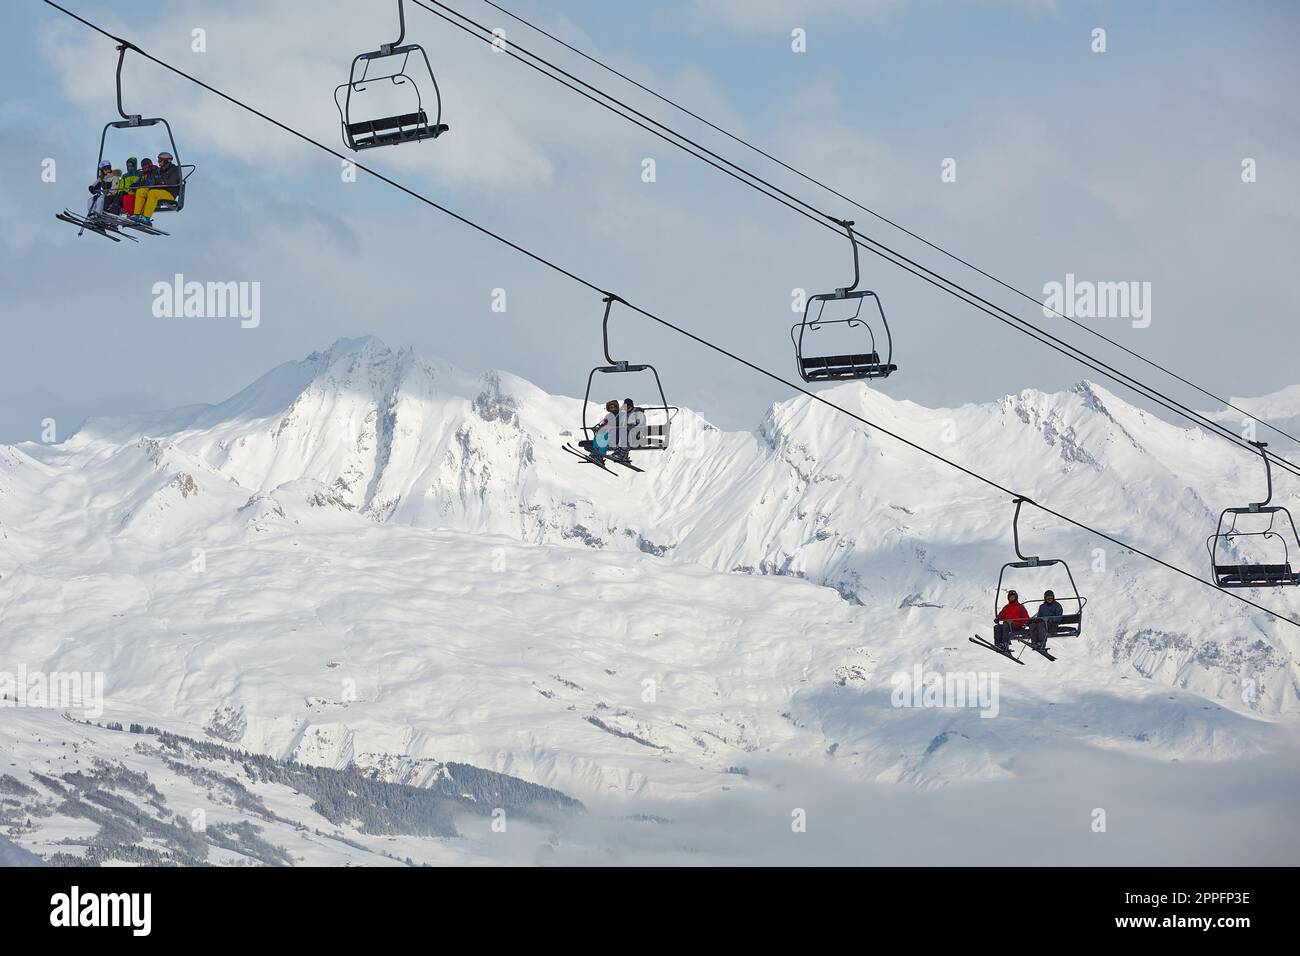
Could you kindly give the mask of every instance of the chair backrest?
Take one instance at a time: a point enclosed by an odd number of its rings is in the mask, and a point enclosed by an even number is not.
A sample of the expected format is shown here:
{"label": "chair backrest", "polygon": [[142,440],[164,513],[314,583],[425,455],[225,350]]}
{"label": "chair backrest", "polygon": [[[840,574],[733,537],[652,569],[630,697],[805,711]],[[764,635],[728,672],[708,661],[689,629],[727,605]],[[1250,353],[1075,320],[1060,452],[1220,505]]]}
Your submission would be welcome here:
{"label": "chair backrest", "polygon": [[182,173],[181,181],[175,192],[175,200],[160,200],[155,209],[155,212],[180,212],[184,207],[186,187],[188,179],[197,167],[193,164],[184,164],[179,167]]}
{"label": "chair backrest", "polygon": [[423,110],[414,112],[352,123],[348,124],[348,131],[354,135],[379,132],[408,127],[428,126],[427,113]]}
{"label": "chair backrest", "polygon": [[878,352],[864,353],[839,355],[803,357],[800,362],[805,369],[835,367],[854,368],[880,365]]}
{"label": "chair backrest", "polygon": [[[678,410],[674,406],[655,406],[643,407],[637,406],[634,411],[640,417],[631,422],[626,432],[620,434],[616,431],[612,431],[609,436],[612,448],[631,450],[666,450],[669,443],[672,420]],[[594,434],[595,428],[586,428],[588,432]],[[633,441],[634,434],[638,440]]]}
{"label": "chair backrest", "polygon": [[1264,564],[1214,565],[1215,577],[1243,580],[1266,580],[1292,577],[1295,573],[1289,563],[1282,564]]}

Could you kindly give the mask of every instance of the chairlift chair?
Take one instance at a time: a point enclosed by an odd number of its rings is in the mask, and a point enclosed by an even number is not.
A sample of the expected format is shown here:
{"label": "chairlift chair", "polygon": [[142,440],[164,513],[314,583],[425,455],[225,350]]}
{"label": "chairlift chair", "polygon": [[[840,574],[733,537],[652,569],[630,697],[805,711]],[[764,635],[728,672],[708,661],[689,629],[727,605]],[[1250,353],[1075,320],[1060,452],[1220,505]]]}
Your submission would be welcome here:
{"label": "chairlift chair", "polygon": [[[892,337],[886,317],[878,296],[871,290],[855,290],[860,280],[859,250],[852,228],[853,222],[846,220],[843,224],[852,245],[855,275],[852,285],[808,298],[801,322],[791,327],[790,336],[795,349],[798,372],[803,381],[810,383],[885,378],[898,369],[892,362]],[[853,329],[861,327],[866,331],[869,342],[868,350],[835,354],[808,354],[804,336],[837,326]],[[852,314],[843,318],[824,318],[827,303],[845,302],[853,308]],[[881,361],[873,326],[877,321],[885,335],[886,357]],[[874,308],[874,315],[864,316],[863,309],[868,300]]]}
{"label": "chairlift chair", "polygon": [[[1285,523],[1280,530],[1273,530],[1281,517],[1291,528],[1292,536],[1300,548],[1300,534],[1290,513],[1285,507],[1270,504],[1273,490],[1271,478],[1271,467],[1266,450],[1267,442],[1251,442],[1260,452],[1266,470],[1266,495],[1263,501],[1241,507],[1227,508],[1221,514],[1215,533],[1207,539],[1207,546],[1211,559],[1213,582],[1220,588],[1249,588],[1295,586],[1300,585],[1300,572],[1293,570],[1290,563]],[[1235,538],[1256,538],[1266,541],[1276,539],[1281,545],[1281,563],[1261,563],[1253,561],[1229,564],[1219,563],[1221,545],[1232,546]],[[1237,529],[1237,520],[1240,515],[1268,515],[1268,526],[1264,530],[1242,531]]]}
{"label": "chairlift chair", "polygon": [[[609,451],[629,456],[631,452],[650,451],[665,451],[669,446],[671,424],[678,411],[677,407],[668,405],[659,375],[655,367],[649,364],[635,364],[613,358],[609,351],[608,326],[613,303],[625,301],[615,295],[608,295],[603,300],[605,305],[602,326],[604,355],[607,364],[593,368],[589,375],[582,407],[582,439],[579,445],[590,454],[597,428],[588,421],[597,375],[620,375],[649,372],[653,378],[655,392],[660,400],[657,404],[637,405],[634,410],[640,414],[640,420],[633,426],[610,435]],[[625,387],[616,390],[619,395],[628,395],[631,389]]]}
{"label": "chairlift chair", "polygon": [[[128,114],[123,107],[122,72],[126,51],[137,47],[122,41],[117,48],[119,54],[116,72],[116,96],[117,110],[121,119],[107,123],[103,128],[95,170],[95,180],[98,181],[110,129],[132,129],[152,127],[161,124],[167,135],[173,162],[181,171],[180,182],[174,187],[164,187],[170,190],[174,188],[174,198],[159,201],[154,212],[178,212],[184,208],[187,183],[196,168],[193,164],[183,164],[169,122],[163,117],[144,117],[140,114]],[[152,235],[169,235],[160,229],[111,212],[94,210],[96,199],[92,197],[90,207],[84,215],[66,209],[55,218],[79,227],[78,236],[88,230],[117,242],[124,238],[137,241],[131,232],[139,232]]]}
{"label": "chairlift chair", "polygon": [[96,176],[104,157],[108,130],[113,129],[130,129],[162,125],[167,135],[173,160],[182,173],[181,180],[176,190],[174,199],[160,201],[157,205],[155,212],[180,212],[184,207],[187,181],[197,167],[193,164],[183,164],[169,122],[163,117],[146,118],[139,114],[129,114],[124,111],[122,95],[122,69],[126,51],[135,48],[130,44],[124,43],[118,46],[119,56],[116,78],[117,110],[122,119],[107,123],[102,132],[98,158],[96,164]]}
{"label": "chairlift chair", "polygon": [[[378,50],[358,54],[352,61],[348,81],[335,88],[334,99],[339,112],[344,143],[350,150],[357,151],[433,139],[448,131],[449,127],[441,122],[442,105],[440,91],[426,52],[419,44],[404,44],[405,33],[404,0],[398,0],[400,33],[395,42],[381,45]],[[374,118],[359,118],[354,109],[353,94],[366,92],[368,84],[388,80],[395,86],[408,86],[414,94],[414,110]],[[430,123],[418,84],[407,71],[412,62],[412,54],[418,54],[414,67],[422,76],[426,74],[434,92],[436,107],[434,119]],[[401,61],[390,72],[370,75],[372,63],[399,57]],[[346,94],[340,103],[339,93],[345,90]],[[423,71],[418,70],[421,59],[424,67]]]}
{"label": "chairlift chair", "polygon": [[[1063,559],[1023,555],[1019,544],[1018,523],[1022,505],[1029,499],[1019,497],[1014,499],[1013,540],[1017,560],[1005,563],[1000,570],[994,597],[992,620],[995,628],[1011,623],[1009,640],[1001,647],[976,636],[970,641],[1022,663],[1010,650],[1010,641],[1014,639],[1050,660],[1056,660],[1048,651],[1048,640],[1053,637],[1081,636],[1083,628],[1083,611],[1088,599],[1080,595],[1068,563]],[[1056,601],[1063,605],[1063,609],[1076,608],[1074,612],[1051,618],[1036,618],[1032,613],[1027,624],[998,621],[1005,577],[1008,570],[1048,568],[1058,566],[1064,569],[1071,593],[1065,596],[1056,593]],[[1041,605],[1041,600],[1020,601],[1028,612],[1033,605]]]}

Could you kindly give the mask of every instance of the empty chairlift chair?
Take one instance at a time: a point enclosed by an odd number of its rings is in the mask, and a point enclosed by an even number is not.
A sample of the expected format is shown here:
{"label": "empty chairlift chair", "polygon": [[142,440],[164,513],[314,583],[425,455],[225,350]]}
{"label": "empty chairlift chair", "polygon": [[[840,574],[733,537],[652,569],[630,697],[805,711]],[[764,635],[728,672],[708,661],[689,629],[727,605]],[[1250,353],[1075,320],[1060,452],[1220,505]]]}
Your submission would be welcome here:
{"label": "empty chairlift chair", "polygon": [[[798,373],[804,382],[813,383],[883,378],[898,370],[892,362],[892,337],[879,297],[871,290],[855,291],[860,279],[859,252],[851,221],[842,222],[852,243],[855,275],[852,285],[808,298],[801,322],[791,327],[791,339],[795,349]],[[865,340],[860,333],[853,333],[864,347],[839,349],[832,346],[817,350],[810,336],[828,329],[840,331],[859,328],[865,332]],[[886,354],[882,362],[876,338],[876,326],[883,332]],[[833,305],[831,318],[826,316],[827,305],[842,302],[843,306]],[[836,318],[836,312],[849,313]],[[838,336],[839,341],[847,340],[846,336]],[[863,306],[870,302],[865,315]]]}
{"label": "empty chairlift chair", "polygon": [[[419,44],[404,44],[405,26],[403,0],[398,0],[400,32],[396,42],[382,45],[378,50],[357,55],[352,62],[348,81],[335,88],[335,103],[339,112],[344,143],[350,150],[357,151],[436,138],[450,129],[441,122],[441,100],[439,88],[426,53]],[[353,97],[368,91],[369,85],[386,81],[395,87],[407,87],[409,109],[377,117],[367,117],[365,109],[366,97]],[[431,87],[434,95],[435,113],[431,122],[418,83],[408,69],[412,67]],[[378,68],[381,72],[371,75],[372,64],[385,60],[394,61],[385,73],[383,63]]]}
{"label": "empty chairlift chair", "polygon": [[[1248,588],[1294,586],[1300,585],[1300,572],[1293,570],[1289,560],[1288,538],[1286,525],[1290,525],[1291,536],[1300,548],[1300,534],[1290,513],[1285,507],[1270,504],[1272,495],[1271,468],[1264,442],[1251,442],[1259,450],[1265,466],[1267,492],[1263,501],[1242,507],[1228,508],[1222,512],[1215,533],[1207,539],[1207,548],[1211,557],[1213,581],[1219,588]],[[1271,563],[1254,560],[1255,555],[1248,556],[1247,560],[1223,561],[1228,556],[1227,551],[1237,545],[1237,538],[1267,541],[1277,560]],[[1237,529],[1238,518],[1244,515],[1268,516],[1268,524],[1264,529],[1242,530]],[[1274,530],[1283,518],[1280,530]]]}

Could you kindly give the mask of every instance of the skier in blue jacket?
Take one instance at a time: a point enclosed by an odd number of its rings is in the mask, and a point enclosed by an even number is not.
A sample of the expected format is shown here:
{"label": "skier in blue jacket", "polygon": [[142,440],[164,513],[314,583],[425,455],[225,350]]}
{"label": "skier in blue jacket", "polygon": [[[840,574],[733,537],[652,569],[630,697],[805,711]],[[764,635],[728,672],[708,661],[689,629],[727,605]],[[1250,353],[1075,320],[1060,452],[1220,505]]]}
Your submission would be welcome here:
{"label": "skier in blue jacket", "polygon": [[1043,599],[1034,617],[1043,623],[1039,626],[1045,638],[1047,634],[1054,634],[1064,613],[1062,606],[1056,599],[1053,590],[1046,590]]}
{"label": "skier in blue jacket", "polygon": [[1058,619],[1062,617],[1064,612],[1061,604],[1056,601],[1055,595],[1052,590],[1047,590],[1044,594],[1043,600],[1035,615],[1037,617],[1049,621],[1054,618]]}

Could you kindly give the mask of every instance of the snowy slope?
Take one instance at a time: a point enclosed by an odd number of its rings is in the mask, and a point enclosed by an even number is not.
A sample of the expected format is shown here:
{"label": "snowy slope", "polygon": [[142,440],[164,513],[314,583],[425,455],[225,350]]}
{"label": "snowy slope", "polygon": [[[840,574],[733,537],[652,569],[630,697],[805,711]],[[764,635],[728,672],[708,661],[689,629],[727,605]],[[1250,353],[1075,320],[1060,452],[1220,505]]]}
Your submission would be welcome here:
{"label": "snowy slope", "polygon": [[[48,710],[25,709],[9,712],[0,740],[0,824],[28,850],[0,838],[0,866],[39,865],[44,858],[58,865],[104,864],[251,865],[440,865],[474,863],[487,856],[527,862],[552,825],[582,809],[551,791],[455,765],[438,767],[436,777],[416,792],[366,774],[289,764],[235,750],[223,744],[163,734],[151,726],[126,729],[71,719]],[[506,846],[490,824],[496,807],[508,813],[515,835]]]}
{"label": "snowy slope", "polygon": [[[0,670],[103,672],[106,720],[135,721],[321,767],[365,769],[389,781],[425,786],[446,762],[467,763],[557,789],[595,807],[763,788],[750,766],[779,756],[856,780],[898,781],[926,788],[1012,778],[1026,748],[1081,748],[1157,761],[1229,761],[1272,752],[1295,738],[1297,643],[1292,629],[1110,546],[1030,513],[1021,525],[1026,549],[1068,557],[1091,603],[1085,637],[1057,644],[1060,661],[1008,665],[965,640],[986,627],[998,565],[1011,557],[1009,501],[803,397],[772,407],[754,433],[725,433],[683,410],[676,445],[643,475],[608,478],[564,455],[558,445],[577,425],[578,400],[551,396],[509,374],[469,375],[368,339],[346,341],[273,371],[227,402],[134,419],[94,420],[62,445],[0,447]],[[1205,537],[1219,507],[1257,497],[1258,474],[1227,445],[1165,423],[1086,383],[1066,394],[1022,393],[991,404],[933,411],[856,385],[826,391],[834,400],[1041,500],[1203,574]],[[995,720],[971,708],[893,706],[893,677],[920,672],[979,672],[1000,678]],[[0,750],[31,763],[40,727],[4,722]],[[1263,602],[1296,616],[1300,606],[1292,595],[1260,593]]]}

